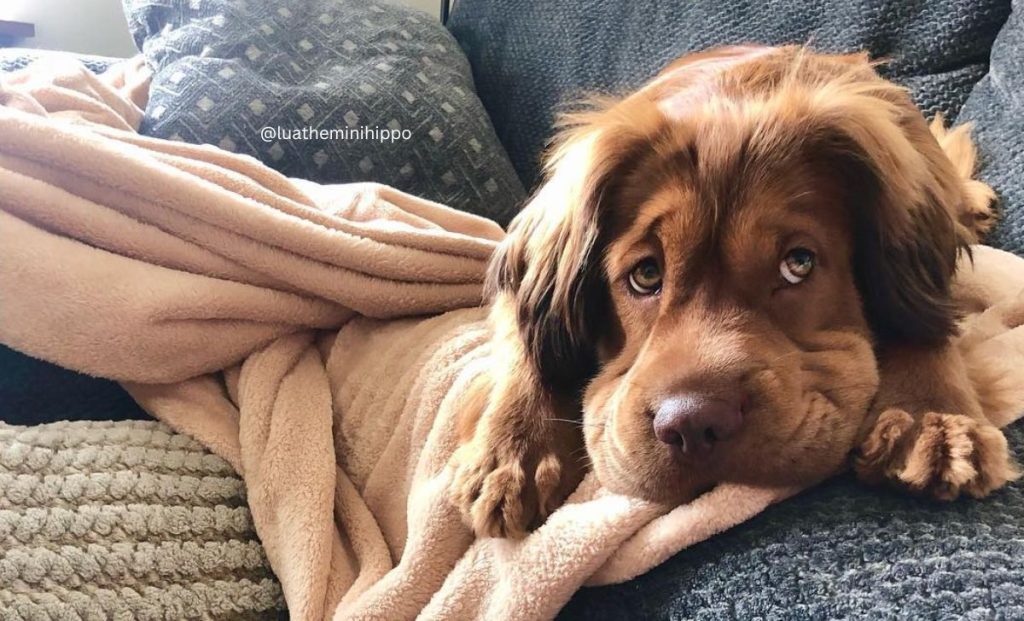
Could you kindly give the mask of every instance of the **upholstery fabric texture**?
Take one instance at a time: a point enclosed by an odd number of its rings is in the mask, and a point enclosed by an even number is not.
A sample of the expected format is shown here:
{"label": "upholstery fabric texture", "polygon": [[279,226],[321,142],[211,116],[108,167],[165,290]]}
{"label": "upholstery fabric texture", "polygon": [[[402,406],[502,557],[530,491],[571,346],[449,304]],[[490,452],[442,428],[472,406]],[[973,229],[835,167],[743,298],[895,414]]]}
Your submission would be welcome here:
{"label": "upholstery fabric texture", "polygon": [[559,3],[542,0],[458,0],[447,25],[468,55],[478,93],[527,188],[538,183],[540,154],[552,133],[554,114],[585,94],[596,92],[626,92],[639,86],[674,59],[686,53],[718,45],[746,43],[770,44],[809,43],[816,49],[834,51],[869,51],[873,57],[891,59],[882,70],[896,81],[909,87],[916,101],[929,116],[940,110],[953,119],[977,82],[987,73],[991,45],[1010,12],[1010,0],[935,0],[930,2],[898,0],[767,0],[699,0],[683,3],[597,1],[582,3]]}
{"label": "upholstery fabric texture", "polygon": [[960,113],[958,122],[973,122],[975,126],[975,137],[983,157],[981,176],[994,187],[1000,197],[1000,222],[989,241],[994,245],[1018,254],[1024,254],[1024,65],[1020,62],[1024,54],[1024,1],[1014,0],[1012,14],[993,45],[990,70],[975,87]]}
{"label": "upholstery fabric texture", "polygon": [[[228,465],[187,436],[176,434],[158,422],[62,423],[26,428],[0,425],[0,577],[0,607],[9,618],[62,619],[120,613],[136,618],[232,616],[275,619],[284,606],[279,587],[260,548],[244,500],[244,486]],[[919,617],[1014,618],[1024,617],[1024,523],[1015,517],[1024,501],[1024,486],[1017,482],[984,502],[962,501],[947,506],[861,488],[847,477],[774,506],[744,525],[691,548],[639,578],[620,585],[580,590],[558,618],[566,620],[777,618],[893,618],[914,611]],[[1006,431],[1019,460],[1024,454],[1024,428],[1017,424]],[[45,596],[30,595],[44,579],[54,583]]]}
{"label": "upholstery fabric texture", "polygon": [[53,422],[67,419],[110,420],[143,419],[149,417],[120,385],[112,381],[81,374],[29,356],[0,344],[0,421],[12,424],[32,424]]}
{"label": "upholstery fabric texture", "polygon": [[[25,68],[37,60],[44,57],[63,53],[41,50],[18,48],[0,48],[0,74]],[[121,59],[107,57],[87,55],[75,55],[76,59],[84,66],[94,73],[101,73]]]}
{"label": "upholstery fabric texture", "polygon": [[[124,7],[134,39],[155,72],[141,133],[155,137],[216,145],[227,150],[250,155],[286,175],[326,183],[374,181],[506,224],[524,197],[523,188],[474,90],[469,66],[457,43],[432,15],[399,6],[355,0],[295,0],[287,2],[241,2],[234,0],[124,0]],[[325,136],[261,135],[265,127],[298,132],[306,128],[336,132]],[[402,132],[395,140],[378,138],[380,130]]]}

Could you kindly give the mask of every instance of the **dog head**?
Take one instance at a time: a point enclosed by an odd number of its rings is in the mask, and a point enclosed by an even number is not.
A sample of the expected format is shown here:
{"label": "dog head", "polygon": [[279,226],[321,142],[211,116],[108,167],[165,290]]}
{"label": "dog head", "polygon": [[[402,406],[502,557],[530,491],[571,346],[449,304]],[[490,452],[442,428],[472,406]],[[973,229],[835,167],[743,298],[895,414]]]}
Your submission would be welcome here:
{"label": "dog head", "polygon": [[930,345],[944,342],[954,333],[956,316],[948,290],[961,243],[953,217],[964,198],[953,169],[905,92],[880,78],[864,55],[831,56],[790,48],[723,48],[681,59],[638,92],[571,117],[547,164],[547,181],[515,221],[492,266],[491,285],[515,310],[520,339],[546,390],[580,397],[588,455],[601,482],[615,491],[666,501],[684,501],[723,480],[761,484],[808,484],[832,474],[843,466],[878,385],[874,348],[893,343]]}

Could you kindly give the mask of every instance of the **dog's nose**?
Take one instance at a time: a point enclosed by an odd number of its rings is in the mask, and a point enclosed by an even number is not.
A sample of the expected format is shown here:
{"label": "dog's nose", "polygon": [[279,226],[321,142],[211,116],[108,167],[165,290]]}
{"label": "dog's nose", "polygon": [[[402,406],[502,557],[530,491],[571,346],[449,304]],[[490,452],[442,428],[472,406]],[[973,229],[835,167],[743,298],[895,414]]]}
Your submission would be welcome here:
{"label": "dog's nose", "polygon": [[660,401],[654,408],[653,428],[656,436],[661,442],[678,446],[685,454],[700,454],[708,452],[717,441],[728,439],[738,432],[742,424],[743,414],[740,399],[734,401],[697,394],[688,393],[670,397]]}

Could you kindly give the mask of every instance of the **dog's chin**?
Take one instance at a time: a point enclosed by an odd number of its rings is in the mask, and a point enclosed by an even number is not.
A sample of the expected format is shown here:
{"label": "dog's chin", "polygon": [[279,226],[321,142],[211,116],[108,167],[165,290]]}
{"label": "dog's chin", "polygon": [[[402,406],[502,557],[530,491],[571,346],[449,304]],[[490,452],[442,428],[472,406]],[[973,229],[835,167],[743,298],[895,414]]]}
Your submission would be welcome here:
{"label": "dog's chin", "polygon": [[608,443],[600,439],[594,446],[591,453],[591,459],[594,472],[601,484],[611,492],[669,505],[676,505],[688,503],[712,487],[714,483],[699,477],[688,476],[679,464],[647,464],[643,467],[632,459],[627,463],[608,448]]}

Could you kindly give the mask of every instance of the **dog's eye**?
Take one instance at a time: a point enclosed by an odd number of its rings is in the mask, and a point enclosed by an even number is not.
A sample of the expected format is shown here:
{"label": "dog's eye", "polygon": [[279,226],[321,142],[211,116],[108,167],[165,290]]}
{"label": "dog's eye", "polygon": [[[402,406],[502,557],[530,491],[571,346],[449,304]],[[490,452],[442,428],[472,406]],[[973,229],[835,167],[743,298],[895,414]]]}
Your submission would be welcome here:
{"label": "dog's eye", "polygon": [[798,247],[790,250],[784,257],[779,266],[780,273],[785,281],[791,284],[798,284],[805,280],[811,273],[816,263],[816,257],[814,252],[805,248]]}
{"label": "dog's eye", "polygon": [[651,258],[647,258],[640,261],[632,270],[629,275],[629,283],[631,288],[637,293],[641,295],[650,295],[656,293],[660,290],[662,283],[662,276],[661,269],[657,262]]}

